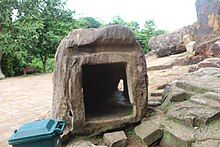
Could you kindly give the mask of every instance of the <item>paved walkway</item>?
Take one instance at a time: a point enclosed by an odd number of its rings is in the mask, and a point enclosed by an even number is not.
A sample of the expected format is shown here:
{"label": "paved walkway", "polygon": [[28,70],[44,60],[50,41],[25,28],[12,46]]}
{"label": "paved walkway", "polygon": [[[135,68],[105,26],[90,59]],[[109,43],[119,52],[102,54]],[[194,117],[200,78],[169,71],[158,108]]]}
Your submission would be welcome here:
{"label": "paved walkway", "polygon": [[7,141],[15,129],[19,128],[19,126],[27,122],[31,122],[31,121],[43,118],[48,118],[50,115],[51,106],[52,102],[52,74],[44,74],[42,75],[22,77],[7,78],[0,81],[0,147],[7,147],[8,145]]}

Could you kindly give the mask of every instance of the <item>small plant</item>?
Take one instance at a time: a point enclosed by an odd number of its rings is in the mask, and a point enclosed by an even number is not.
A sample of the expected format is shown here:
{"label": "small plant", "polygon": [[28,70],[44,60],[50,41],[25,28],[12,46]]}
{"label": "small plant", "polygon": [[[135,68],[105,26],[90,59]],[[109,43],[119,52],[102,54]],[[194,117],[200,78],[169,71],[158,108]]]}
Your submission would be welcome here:
{"label": "small plant", "polygon": [[[41,72],[43,72],[43,65],[41,60],[37,58],[36,58],[32,60],[30,64],[29,62],[29,66],[37,69]],[[46,67],[46,72],[53,72],[55,60],[54,58],[50,58],[47,60]]]}

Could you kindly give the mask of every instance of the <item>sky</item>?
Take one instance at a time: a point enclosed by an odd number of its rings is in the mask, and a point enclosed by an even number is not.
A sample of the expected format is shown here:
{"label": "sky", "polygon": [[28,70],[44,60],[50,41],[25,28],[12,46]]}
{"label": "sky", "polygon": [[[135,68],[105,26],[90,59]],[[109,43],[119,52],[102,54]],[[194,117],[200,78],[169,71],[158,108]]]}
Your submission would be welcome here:
{"label": "sky", "polygon": [[137,21],[142,27],[146,20],[150,19],[154,20],[158,29],[164,29],[169,31],[173,31],[184,26],[189,25],[196,21],[195,0],[67,0],[67,6],[68,8],[75,11],[77,15],[81,17],[88,16],[100,19],[104,21],[108,22],[115,16],[121,16],[124,20],[129,21]]}

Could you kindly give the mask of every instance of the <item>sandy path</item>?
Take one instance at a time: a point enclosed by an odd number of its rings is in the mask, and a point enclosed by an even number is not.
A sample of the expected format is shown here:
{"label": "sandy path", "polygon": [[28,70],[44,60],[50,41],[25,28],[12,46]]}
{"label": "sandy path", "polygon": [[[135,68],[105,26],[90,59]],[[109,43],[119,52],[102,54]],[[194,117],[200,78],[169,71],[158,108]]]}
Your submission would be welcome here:
{"label": "sandy path", "polygon": [[0,81],[0,146],[3,147],[8,146],[7,141],[15,129],[19,128],[19,126],[27,122],[29,122],[45,117],[49,117],[49,112],[51,108],[52,92],[52,74],[44,74],[42,75],[31,76],[23,77],[19,77],[7,78]]}

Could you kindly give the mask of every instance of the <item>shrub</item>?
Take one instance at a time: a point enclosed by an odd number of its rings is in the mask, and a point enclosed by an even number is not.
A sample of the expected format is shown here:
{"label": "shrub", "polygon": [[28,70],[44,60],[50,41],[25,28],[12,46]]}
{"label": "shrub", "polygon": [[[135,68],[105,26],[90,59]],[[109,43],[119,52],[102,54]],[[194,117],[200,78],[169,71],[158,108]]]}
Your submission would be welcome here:
{"label": "shrub", "polygon": [[[38,69],[38,72],[43,72],[43,66],[42,61],[38,58],[34,58],[28,65],[28,66]],[[46,72],[53,72],[54,68],[55,59],[54,58],[50,58],[47,60],[46,67]]]}
{"label": "shrub", "polygon": [[18,76],[23,74],[23,69],[25,66],[25,64],[20,57],[19,58],[17,54],[9,53],[11,54],[4,54],[2,60],[1,64],[2,66],[2,71],[4,72],[5,76],[9,77],[14,76]]}

